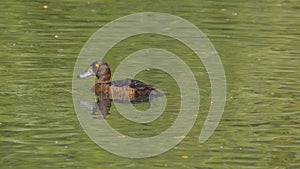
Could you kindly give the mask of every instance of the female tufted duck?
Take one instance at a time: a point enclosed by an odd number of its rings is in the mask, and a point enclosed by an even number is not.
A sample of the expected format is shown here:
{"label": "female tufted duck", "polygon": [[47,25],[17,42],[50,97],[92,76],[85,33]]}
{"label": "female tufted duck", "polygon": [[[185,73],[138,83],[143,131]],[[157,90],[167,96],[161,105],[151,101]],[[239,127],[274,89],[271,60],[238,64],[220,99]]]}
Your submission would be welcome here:
{"label": "female tufted duck", "polygon": [[94,91],[97,96],[104,96],[107,98],[115,100],[127,100],[132,101],[136,100],[138,102],[149,101],[149,96],[154,97],[159,97],[165,95],[152,86],[144,83],[138,80],[130,79],[111,81],[110,82],[111,76],[111,72],[109,66],[106,62],[100,61],[94,61],[86,71],[78,75],[78,78],[84,78],[89,76],[94,75],[99,79],[93,88]]}

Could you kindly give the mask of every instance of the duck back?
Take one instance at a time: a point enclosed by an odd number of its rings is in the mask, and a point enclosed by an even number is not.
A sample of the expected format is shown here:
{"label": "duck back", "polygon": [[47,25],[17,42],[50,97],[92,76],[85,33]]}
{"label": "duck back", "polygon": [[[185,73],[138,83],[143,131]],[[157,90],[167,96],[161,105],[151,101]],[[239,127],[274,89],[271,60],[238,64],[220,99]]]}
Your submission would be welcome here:
{"label": "duck back", "polygon": [[138,80],[132,79],[125,79],[123,80],[119,80],[113,81],[106,83],[97,83],[95,86],[95,91],[96,95],[105,95],[111,99],[118,100],[123,101],[121,100],[128,101],[132,101],[136,100],[138,103],[138,100],[145,101],[149,101],[149,97],[151,93],[151,97],[159,97],[164,95],[152,86],[144,83]]}

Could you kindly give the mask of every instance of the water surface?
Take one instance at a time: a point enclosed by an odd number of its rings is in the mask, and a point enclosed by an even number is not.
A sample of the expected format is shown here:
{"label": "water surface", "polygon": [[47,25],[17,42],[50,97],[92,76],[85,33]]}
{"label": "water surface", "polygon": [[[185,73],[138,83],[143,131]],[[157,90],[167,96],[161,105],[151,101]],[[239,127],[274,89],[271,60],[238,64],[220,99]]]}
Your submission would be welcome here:
{"label": "water surface", "polygon": [[[0,168],[143,168],[198,168],[300,168],[299,122],[300,116],[299,59],[300,25],[298,21],[300,3],[295,0],[288,1],[274,0],[266,2],[258,1],[241,2],[237,1],[225,2],[211,1],[164,1],[160,2],[134,1],[119,2],[115,1],[78,1],[68,0],[56,2],[48,1],[13,1],[1,2],[0,21],[1,34],[0,57],[0,100],[0,131]],[[199,66],[197,58],[189,48],[172,38],[150,34],[131,37],[118,44],[104,57],[114,71],[121,60],[135,51],[151,47],[159,47],[170,51],[181,57],[193,71],[198,82],[201,100],[198,118],[192,130],[182,142],[169,151],[158,156],[144,159],[131,159],[120,157],[105,151],[92,142],[82,129],[76,117],[72,100],[72,86],[73,68],[80,50],[88,38],[103,25],[122,16],[138,12],[150,12],[148,11],[170,13],[188,20],[200,28],[210,39],[219,53],[226,73],[228,91],[226,106],[221,122],[212,137],[203,144],[198,144],[198,137],[210,105],[210,87],[208,75],[203,65]],[[126,120],[112,107],[112,113],[107,119],[111,125],[123,133],[133,137],[146,137],[157,134],[168,128],[177,117],[180,100],[178,87],[172,78],[159,70],[149,70],[139,73],[136,78],[148,83],[155,84],[167,93],[169,101],[165,113],[157,120],[146,125],[139,125]],[[148,105],[136,105],[141,110],[146,109]]]}

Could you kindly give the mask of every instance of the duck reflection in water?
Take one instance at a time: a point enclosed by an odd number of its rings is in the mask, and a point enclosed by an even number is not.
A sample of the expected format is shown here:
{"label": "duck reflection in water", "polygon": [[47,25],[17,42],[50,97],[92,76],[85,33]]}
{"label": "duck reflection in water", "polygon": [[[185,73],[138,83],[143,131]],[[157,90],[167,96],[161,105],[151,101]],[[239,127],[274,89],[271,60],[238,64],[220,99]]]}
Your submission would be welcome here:
{"label": "duck reflection in water", "polygon": [[102,61],[94,61],[86,71],[78,75],[78,78],[83,78],[95,75],[98,79],[97,83],[92,87],[92,91],[95,92],[95,95],[98,96],[97,103],[92,103],[81,101],[80,105],[87,108],[93,115],[99,114],[100,118],[101,118],[109,114],[110,107],[112,101],[120,103],[138,103],[149,102],[153,98],[164,96],[164,94],[159,91],[154,87],[152,85],[146,84],[138,80],[132,79],[126,79],[122,80],[110,81],[111,77],[111,72],[109,66],[106,62]]}

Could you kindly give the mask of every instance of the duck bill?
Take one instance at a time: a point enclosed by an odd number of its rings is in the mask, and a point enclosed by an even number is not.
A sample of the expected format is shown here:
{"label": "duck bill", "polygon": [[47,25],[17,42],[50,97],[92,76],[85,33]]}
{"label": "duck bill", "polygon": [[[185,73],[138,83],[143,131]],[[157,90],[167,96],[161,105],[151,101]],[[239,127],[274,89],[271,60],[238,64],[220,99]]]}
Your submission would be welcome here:
{"label": "duck bill", "polygon": [[83,78],[93,75],[95,75],[93,71],[92,67],[91,67],[84,72],[78,75],[77,78]]}

